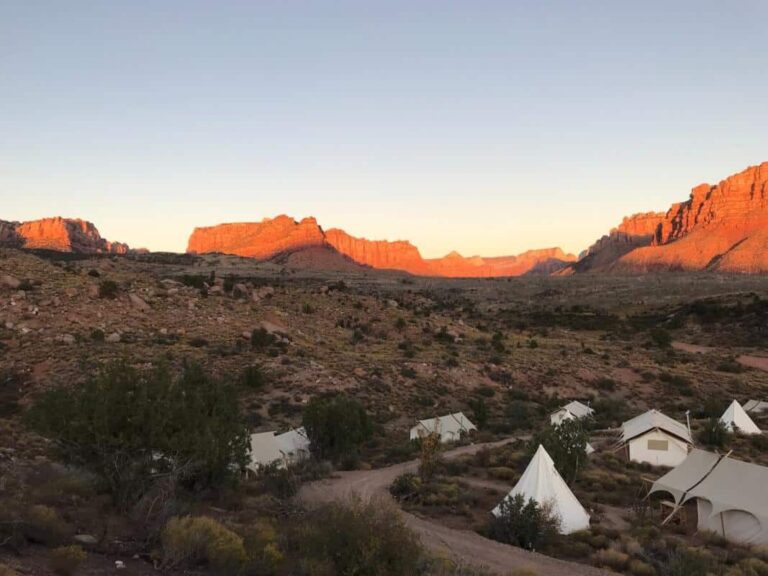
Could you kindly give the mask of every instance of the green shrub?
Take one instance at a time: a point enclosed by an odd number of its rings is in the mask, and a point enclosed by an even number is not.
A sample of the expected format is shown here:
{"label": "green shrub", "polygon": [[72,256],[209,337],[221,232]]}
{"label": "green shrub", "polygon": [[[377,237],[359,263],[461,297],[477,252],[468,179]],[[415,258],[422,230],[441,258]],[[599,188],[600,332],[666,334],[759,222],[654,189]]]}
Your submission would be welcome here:
{"label": "green shrub", "polygon": [[300,480],[294,473],[292,469],[285,467],[280,467],[279,463],[275,462],[267,466],[263,466],[259,471],[259,481],[264,490],[280,499],[287,499],[293,497],[298,491],[300,487]]}
{"label": "green shrub", "polygon": [[276,343],[276,337],[264,328],[260,327],[252,331],[251,336],[251,344],[254,349],[260,351],[264,351],[274,344]]}
{"label": "green shrub", "polygon": [[699,433],[699,441],[704,444],[711,447],[717,447],[721,448],[725,446],[729,439],[729,435],[725,426],[719,418],[714,417],[707,420],[704,426]]}
{"label": "green shrub", "polygon": [[238,477],[238,469],[245,466],[247,459],[248,437],[233,384],[212,379],[197,365],[185,365],[176,379],[164,365],[142,373],[123,361],[107,365],[102,372],[77,388],[58,388],[45,393],[29,411],[27,421],[32,428],[55,442],[62,458],[67,462],[84,467],[103,479],[118,505],[126,505],[136,501],[151,488],[153,477],[173,477],[184,486],[199,489],[218,487]]}
{"label": "green shrub", "polygon": [[299,529],[297,543],[304,572],[314,575],[355,576],[415,576],[420,573],[422,551],[417,536],[406,527],[399,512],[390,505],[379,501],[364,502],[353,498],[348,504],[335,503],[326,505],[312,512]]}
{"label": "green shrub", "polygon": [[173,517],[166,525],[161,534],[162,556],[165,566],[171,568],[185,566],[194,567],[200,564],[207,564],[216,574],[236,574],[241,570],[247,559],[243,538],[213,519],[205,516]]}
{"label": "green shrub", "polygon": [[3,563],[0,563],[0,576],[18,576],[18,573],[13,569],[7,565]]}
{"label": "green shrub", "polygon": [[53,571],[60,576],[73,576],[79,567],[87,558],[86,552],[79,546],[75,545],[58,547],[52,550],[50,554],[49,563]]}
{"label": "green shrub", "polygon": [[117,283],[111,280],[102,280],[99,284],[98,294],[100,298],[105,299],[114,299],[117,297],[119,289]]}
{"label": "green shrub", "polygon": [[618,550],[612,549],[601,549],[594,553],[592,557],[592,560],[595,565],[602,567],[610,568],[614,570],[621,571],[625,569],[629,562],[630,556]]}
{"label": "green shrub", "polygon": [[586,464],[586,448],[588,441],[588,435],[580,420],[573,419],[565,421],[558,425],[548,424],[546,428],[534,436],[529,444],[528,451],[531,457],[541,444],[553,460],[557,469],[565,481],[570,484],[574,482],[580,469]]}
{"label": "green shrub", "polygon": [[38,543],[44,544],[49,546],[63,543],[71,537],[72,533],[71,527],[59,517],[58,513],[52,508],[42,505],[35,505],[28,509],[24,517],[24,535],[27,540]]}
{"label": "green shrub", "polygon": [[364,407],[354,399],[341,394],[331,398],[313,398],[304,409],[303,418],[303,425],[311,442],[311,449],[316,456],[321,459],[327,459],[339,462],[346,459],[356,459],[363,443],[371,437],[372,427]]}
{"label": "green shrub", "polygon": [[397,477],[389,488],[390,493],[398,500],[407,500],[412,498],[419,493],[422,484],[421,479],[418,475],[411,473],[404,473]]}
{"label": "green shrub", "polygon": [[672,341],[672,335],[665,329],[661,327],[654,327],[649,331],[649,335],[651,339],[655,345],[661,348],[670,348]]}
{"label": "green shrub", "polygon": [[500,505],[499,514],[492,517],[489,528],[490,538],[530,550],[548,546],[554,542],[559,532],[560,520],[547,507],[543,507],[531,499],[527,501],[519,494],[511,498],[505,498]]}
{"label": "green shrub", "polygon": [[244,368],[240,379],[241,385],[245,388],[252,390],[259,390],[263,388],[267,379],[261,366],[257,365],[251,365]]}
{"label": "green shrub", "polygon": [[699,549],[691,548],[689,549],[677,549],[672,552],[663,566],[661,572],[665,576],[708,576],[714,564],[714,557],[705,551]]}

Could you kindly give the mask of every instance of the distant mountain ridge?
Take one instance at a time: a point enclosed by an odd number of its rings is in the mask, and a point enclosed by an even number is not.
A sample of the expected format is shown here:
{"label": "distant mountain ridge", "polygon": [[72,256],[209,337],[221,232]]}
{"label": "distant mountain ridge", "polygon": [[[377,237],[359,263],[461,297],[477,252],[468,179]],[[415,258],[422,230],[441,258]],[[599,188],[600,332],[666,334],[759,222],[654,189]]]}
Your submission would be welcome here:
{"label": "distant mountain ridge", "polygon": [[20,222],[0,221],[0,245],[19,248],[36,249],[45,249],[63,252],[124,254],[130,251],[127,244],[112,242],[102,238],[96,227],[91,223],[83,220],[58,217],[51,217],[32,221]]}
{"label": "distant mountain ridge", "polygon": [[288,252],[293,252],[320,247],[329,247],[356,263],[378,269],[400,270],[417,275],[451,277],[488,277],[513,276],[531,273],[549,274],[576,260],[574,255],[566,254],[559,248],[532,250],[516,256],[485,258],[477,256],[465,258],[454,251],[443,258],[424,259],[416,246],[407,241],[370,240],[352,236],[339,229],[322,230],[315,218],[305,218],[298,222],[285,214],[274,218],[252,223],[233,223],[195,229],[189,239],[187,251],[191,253],[223,253],[268,260]]}
{"label": "distant mountain ridge", "polygon": [[591,272],[633,273],[706,270],[733,273],[768,273],[768,161],[728,177],[716,185],[702,184],[693,188],[687,201],[673,204],[665,213],[637,214],[624,219],[623,223],[593,244],[579,261],[561,270],[560,274]]}

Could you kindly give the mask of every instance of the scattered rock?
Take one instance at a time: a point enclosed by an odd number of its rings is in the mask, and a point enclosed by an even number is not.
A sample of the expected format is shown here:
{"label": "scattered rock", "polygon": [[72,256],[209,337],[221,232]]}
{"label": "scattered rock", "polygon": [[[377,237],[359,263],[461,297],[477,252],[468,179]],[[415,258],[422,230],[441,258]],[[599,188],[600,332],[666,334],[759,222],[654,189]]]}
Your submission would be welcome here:
{"label": "scattered rock", "polygon": [[134,307],[143,312],[147,313],[151,311],[150,305],[139,296],[133,293],[129,294],[129,299]]}
{"label": "scattered rock", "polygon": [[0,275],[0,284],[6,287],[13,289],[17,289],[21,285],[21,281],[16,278],[12,276],[7,274],[2,274],[4,275]]}

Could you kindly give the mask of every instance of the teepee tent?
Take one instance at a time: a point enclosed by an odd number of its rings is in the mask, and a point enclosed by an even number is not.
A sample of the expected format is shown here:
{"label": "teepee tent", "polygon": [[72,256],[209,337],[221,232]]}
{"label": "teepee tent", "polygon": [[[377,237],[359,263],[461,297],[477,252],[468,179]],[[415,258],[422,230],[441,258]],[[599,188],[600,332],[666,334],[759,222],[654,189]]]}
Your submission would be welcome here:
{"label": "teepee tent", "polygon": [[747,435],[755,435],[763,433],[761,431],[741,406],[738,401],[734,400],[722,416],[720,420],[729,432],[737,431]]}
{"label": "teepee tent", "polygon": [[[521,495],[527,500],[532,499],[541,505],[549,505],[554,513],[560,518],[560,533],[567,534],[589,528],[590,516],[581,505],[556,469],[554,462],[541,444],[519,481],[504,499],[505,500]],[[501,512],[501,503],[491,512],[497,517]]]}

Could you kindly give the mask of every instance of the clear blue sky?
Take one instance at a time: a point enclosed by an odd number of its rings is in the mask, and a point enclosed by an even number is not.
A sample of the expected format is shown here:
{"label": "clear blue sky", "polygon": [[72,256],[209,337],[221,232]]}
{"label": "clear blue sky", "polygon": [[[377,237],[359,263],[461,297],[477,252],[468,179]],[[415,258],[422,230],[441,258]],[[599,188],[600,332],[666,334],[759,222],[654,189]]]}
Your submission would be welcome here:
{"label": "clear blue sky", "polygon": [[322,225],[373,238],[410,239],[429,257],[456,249],[464,254],[500,255],[553,244],[578,252],[632,211],[664,210],[701,181],[715,182],[747,166],[768,160],[768,3],[764,0],[449,1],[147,0],[0,0],[0,218],[20,220],[59,215],[91,219],[106,237],[157,250],[183,250],[193,226],[260,219],[282,213],[316,216]]}

